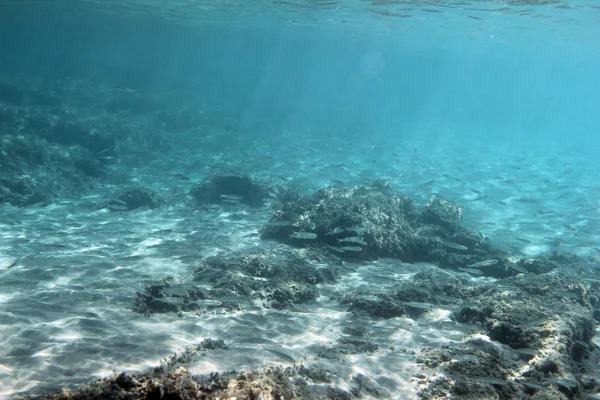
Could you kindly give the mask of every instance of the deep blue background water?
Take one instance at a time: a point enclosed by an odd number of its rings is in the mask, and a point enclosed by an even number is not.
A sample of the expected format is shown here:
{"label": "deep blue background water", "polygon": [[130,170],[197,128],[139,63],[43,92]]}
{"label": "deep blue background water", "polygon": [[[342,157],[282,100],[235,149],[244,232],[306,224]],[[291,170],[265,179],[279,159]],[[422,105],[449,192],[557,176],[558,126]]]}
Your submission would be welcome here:
{"label": "deep blue background water", "polygon": [[[582,149],[599,137],[600,49],[597,42],[600,24],[583,26],[576,21],[549,22],[531,17],[515,15],[492,16],[484,21],[454,16],[442,17],[431,13],[404,29],[401,20],[389,23],[384,20],[367,23],[304,24],[311,19],[284,14],[250,19],[243,12],[228,14],[217,23],[179,24],[162,20],[160,15],[138,18],[57,8],[52,10],[23,6],[6,8],[0,17],[1,71],[4,75],[42,76],[83,78],[146,91],[179,90],[182,97],[214,104],[226,102],[231,106],[231,117],[238,121],[241,135],[245,127],[270,123],[274,129],[304,130],[307,134],[386,139],[411,136],[435,142],[501,138],[517,142],[523,140],[538,147],[553,142],[556,148]],[[549,9],[558,16],[565,11],[550,5],[534,7]],[[516,29],[510,23],[528,22],[527,28]],[[448,25],[440,29],[440,21]]]}

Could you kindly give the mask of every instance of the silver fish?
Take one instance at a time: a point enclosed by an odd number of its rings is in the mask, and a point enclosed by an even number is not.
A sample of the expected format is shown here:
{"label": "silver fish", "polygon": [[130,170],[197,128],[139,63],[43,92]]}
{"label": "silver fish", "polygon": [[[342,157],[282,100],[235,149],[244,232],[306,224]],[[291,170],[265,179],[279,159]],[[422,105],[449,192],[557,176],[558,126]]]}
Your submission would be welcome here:
{"label": "silver fish", "polygon": [[548,322],[548,318],[542,317],[540,318],[539,318],[528,321],[521,323],[515,325],[515,327],[522,329],[537,327],[544,325]]}
{"label": "silver fish", "polygon": [[458,250],[465,251],[469,249],[467,247],[456,243],[443,240],[440,240],[440,243],[447,247]]}
{"label": "silver fish", "polygon": [[358,246],[344,246],[340,248],[344,251],[348,251],[359,252],[363,250],[364,249]]}
{"label": "silver fish", "polygon": [[243,200],[243,197],[235,195],[233,195],[221,194],[220,197],[221,199],[226,200],[235,200],[239,201]]}
{"label": "silver fish", "polygon": [[272,221],[267,224],[267,226],[276,227],[290,226],[291,224],[291,222],[289,221],[279,220],[277,221]]}
{"label": "silver fish", "polygon": [[344,229],[349,232],[361,233],[366,231],[368,229],[357,226],[351,226],[353,227],[348,227]]}
{"label": "silver fish", "polygon": [[344,232],[344,228],[339,227],[335,227],[334,229],[329,232],[326,233],[326,235],[336,235],[341,233]]}
{"label": "silver fish", "polygon": [[483,275],[483,273],[481,270],[469,268],[458,268],[462,271],[472,275],[479,276]]}
{"label": "silver fish", "polygon": [[15,265],[17,264],[20,259],[20,257],[16,257],[18,258],[10,259],[0,259],[0,269],[9,269]]}
{"label": "silver fish", "polygon": [[510,267],[520,273],[525,274],[529,273],[530,272],[526,269],[515,264],[511,264]]}
{"label": "silver fish", "polygon": [[338,238],[338,242],[343,243],[352,243],[359,244],[365,246],[368,244],[360,237],[345,237],[347,238],[339,239]]}
{"label": "silver fish", "polygon": [[469,268],[473,268],[484,267],[494,265],[498,263],[498,260],[494,259],[490,259],[484,261],[473,263],[475,264],[468,265]]}
{"label": "silver fish", "polygon": [[335,246],[327,245],[328,248],[336,252],[341,253],[345,252],[345,250],[344,250],[340,247]]}
{"label": "silver fish", "polygon": [[317,234],[310,232],[295,232],[290,235],[290,238],[305,240],[313,240],[317,239]]}

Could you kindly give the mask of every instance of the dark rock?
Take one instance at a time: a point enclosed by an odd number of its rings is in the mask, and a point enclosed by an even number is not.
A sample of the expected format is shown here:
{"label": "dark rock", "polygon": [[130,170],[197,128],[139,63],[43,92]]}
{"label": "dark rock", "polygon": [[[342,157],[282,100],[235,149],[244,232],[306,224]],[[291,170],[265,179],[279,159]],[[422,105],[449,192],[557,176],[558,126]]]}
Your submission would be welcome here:
{"label": "dark rock", "polygon": [[138,187],[124,190],[114,199],[102,204],[101,208],[108,208],[114,211],[125,211],[134,210],[143,207],[147,207],[151,209],[157,208],[162,204],[162,200],[159,197],[156,192],[144,188]]}
{"label": "dark rock", "polygon": [[124,389],[129,389],[137,385],[137,384],[132,377],[123,372],[122,371],[115,379],[115,383],[120,387]]}
{"label": "dark rock", "polygon": [[223,340],[217,340],[208,338],[204,340],[203,340],[200,345],[202,349],[211,350],[221,349],[226,350],[227,346]]}
{"label": "dark rock", "polygon": [[322,189],[311,196],[284,203],[273,215],[261,234],[264,239],[272,239],[298,247],[320,247],[347,260],[370,260],[383,257],[397,258],[407,262],[436,262],[443,267],[451,269],[466,268],[472,265],[493,259],[491,264],[473,272],[486,276],[505,277],[518,275],[523,270],[512,266],[508,254],[494,248],[486,237],[478,232],[461,226],[462,211],[457,205],[435,196],[421,211],[408,197],[396,192],[387,182],[379,180],[353,188],[333,186]]}
{"label": "dark rock", "polygon": [[588,347],[586,343],[580,341],[576,341],[571,347],[571,355],[572,359],[576,362],[579,362],[584,361],[583,360],[586,355],[588,351]]}
{"label": "dark rock", "polygon": [[227,174],[221,175],[215,174],[210,178],[192,188],[190,191],[191,196],[195,199],[198,204],[210,203],[221,204],[245,204],[254,207],[258,207],[262,206],[266,198],[269,197],[269,191],[267,187],[253,181],[250,177],[240,174]]}

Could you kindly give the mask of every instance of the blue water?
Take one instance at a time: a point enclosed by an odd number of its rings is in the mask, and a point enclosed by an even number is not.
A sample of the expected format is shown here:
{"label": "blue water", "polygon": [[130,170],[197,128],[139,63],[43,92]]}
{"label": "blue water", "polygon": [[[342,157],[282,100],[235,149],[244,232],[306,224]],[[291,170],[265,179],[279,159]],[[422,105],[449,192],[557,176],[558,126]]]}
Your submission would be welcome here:
{"label": "blue water", "polygon": [[[50,391],[119,369],[138,370],[151,365],[176,350],[224,329],[232,342],[245,336],[215,316],[209,324],[183,321],[174,316],[146,318],[127,314],[137,284],[194,269],[169,257],[193,254],[203,257],[218,253],[218,248],[241,250],[270,246],[249,235],[270,218],[271,209],[246,213],[246,219],[217,210],[201,216],[186,203],[187,183],[170,179],[167,173],[187,175],[193,182],[204,179],[221,166],[240,168],[262,179],[283,180],[308,193],[340,179],[350,185],[381,177],[423,204],[434,193],[462,204],[465,223],[525,258],[552,252],[548,237],[561,240],[564,251],[587,257],[600,257],[600,45],[600,9],[594,1],[387,2],[245,1],[157,1],[9,1],[0,2],[0,81],[47,96],[17,104],[24,110],[44,109],[51,115],[65,115],[96,129],[116,130],[124,158],[108,167],[122,178],[94,183],[72,204],[69,199],[49,207],[27,208],[0,203],[0,254],[4,260],[27,256],[28,261],[0,272],[0,309],[4,310],[0,328],[0,396]],[[90,206],[109,193],[116,193],[124,183],[141,183],[173,200],[167,208],[116,216]],[[104,322],[98,327],[83,326],[68,316],[84,311],[95,313]],[[164,239],[182,243],[180,248],[162,253],[151,248]],[[326,336],[325,303],[310,324],[325,327],[314,334]],[[266,356],[246,351],[243,365],[256,368]],[[553,216],[545,217],[527,203],[518,203],[517,199],[533,200]],[[72,261],[89,266],[69,271],[55,267]],[[0,137],[22,133],[7,125],[0,125]],[[151,233],[167,227],[174,230],[166,237],[153,238]],[[146,261],[118,261],[132,255],[145,255]],[[304,338],[295,350],[299,352],[315,343]],[[224,370],[237,367],[236,360],[215,365]],[[0,108],[13,105],[4,91]],[[18,336],[23,332],[37,332],[32,340]],[[415,338],[415,349],[432,343]],[[388,274],[385,262],[371,268]],[[199,365],[198,372],[210,372],[210,365]],[[66,245],[57,252],[48,243]],[[405,389],[406,399],[414,395],[414,389]],[[55,226],[69,238],[55,235]],[[298,330],[310,323],[298,320]],[[159,339],[163,347],[150,346]]]}
{"label": "blue water", "polygon": [[[597,9],[589,2],[568,2],[574,10],[559,9],[556,4],[505,7],[502,3],[482,4],[501,11],[463,11],[459,8],[438,7],[439,13],[423,12],[427,5],[399,5],[379,8],[405,11],[411,18],[387,18],[365,11],[369,2],[352,2],[355,21],[341,23],[333,10],[302,10],[298,17],[293,7],[257,2],[256,8],[265,8],[264,15],[251,14],[247,5],[217,13],[190,12],[182,24],[163,20],[158,3],[157,10],[140,9],[148,17],[127,18],[127,13],[118,8],[117,15],[104,15],[94,11],[94,6],[47,6],[38,12],[34,1],[2,12],[2,73],[91,79],[141,90],[182,90],[182,95],[212,103],[231,102],[232,115],[239,123],[240,132],[266,118],[274,129],[302,129],[309,125],[318,131],[346,137],[385,140],[427,136],[432,145],[454,131],[458,142],[466,135],[496,139],[533,141],[535,147],[552,146],[558,142],[574,150],[594,141],[599,117],[596,112],[600,56],[595,39],[599,33]],[[553,16],[554,21],[535,16],[539,11]],[[462,5],[467,9],[482,7],[478,2],[472,6]],[[213,15],[220,18],[216,24],[209,21]],[[467,18],[471,14],[483,20]]]}

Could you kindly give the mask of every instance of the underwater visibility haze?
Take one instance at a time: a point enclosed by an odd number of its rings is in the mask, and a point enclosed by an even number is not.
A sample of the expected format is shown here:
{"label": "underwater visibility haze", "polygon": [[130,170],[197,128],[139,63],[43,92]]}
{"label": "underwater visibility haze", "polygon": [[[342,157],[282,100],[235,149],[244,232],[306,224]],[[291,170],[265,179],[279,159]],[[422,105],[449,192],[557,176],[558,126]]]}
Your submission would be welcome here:
{"label": "underwater visibility haze", "polygon": [[413,0],[65,1],[0,0],[0,398],[32,399],[600,399],[600,63],[600,3],[583,0],[429,1]]}

